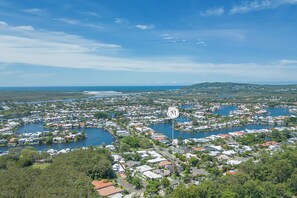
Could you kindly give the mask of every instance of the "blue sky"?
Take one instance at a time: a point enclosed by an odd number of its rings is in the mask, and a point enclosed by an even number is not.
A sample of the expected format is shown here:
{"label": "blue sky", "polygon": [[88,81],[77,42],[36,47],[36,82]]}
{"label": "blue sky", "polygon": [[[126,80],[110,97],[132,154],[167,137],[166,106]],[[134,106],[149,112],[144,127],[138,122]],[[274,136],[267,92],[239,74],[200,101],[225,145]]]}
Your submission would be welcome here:
{"label": "blue sky", "polygon": [[100,85],[181,85],[202,82],[226,81],[231,82],[274,83],[297,83],[297,0],[246,0],[242,1],[204,0],[142,0],[110,0],[106,1],[96,0],[0,0],[0,86],[45,86]]}

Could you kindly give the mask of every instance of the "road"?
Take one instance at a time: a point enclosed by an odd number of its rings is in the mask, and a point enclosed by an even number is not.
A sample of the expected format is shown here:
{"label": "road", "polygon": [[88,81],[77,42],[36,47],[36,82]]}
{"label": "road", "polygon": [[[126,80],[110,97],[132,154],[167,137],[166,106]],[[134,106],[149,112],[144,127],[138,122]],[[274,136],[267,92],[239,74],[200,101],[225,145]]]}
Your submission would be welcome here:
{"label": "road", "polygon": [[142,196],[145,190],[144,188],[142,189],[136,190],[132,184],[128,183],[125,179],[120,176],[118,176],[117,181],[117,183],[125,189],[129,191],[131,195],[132,194],[135,195],[140,195],[141,198],[141,194]]}

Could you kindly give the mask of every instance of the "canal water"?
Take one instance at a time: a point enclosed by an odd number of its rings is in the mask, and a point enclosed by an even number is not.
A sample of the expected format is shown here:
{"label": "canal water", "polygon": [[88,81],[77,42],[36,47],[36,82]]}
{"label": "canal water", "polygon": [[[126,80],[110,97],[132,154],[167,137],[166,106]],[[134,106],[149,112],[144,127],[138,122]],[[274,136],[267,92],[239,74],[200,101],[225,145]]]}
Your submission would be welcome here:
{"label": "canal water", "polygon": [[215,114],[223,116],[227,116],[229,115],[231,111],[237,110],[237,107],[232,105],[225,105],[227,106],[222,106],[219,110],[212,112]]}
{"label": "canal water", "polygon": [[[264,129],[271,128],[274,126],[268,125],[257,125],[253,124],[255,125],[249,125],[243,126],[224,129],[218,130],[214,130],[207,132],[183,132],[175,130],[175,135],[174,135],[176,138],[181,137],[184,139],[193,138],[203,138],[207,137],[211,135],[223,134],[227,134],[230,132],[240,131],[244,131],[246,129],[252,130],[253,129]],[[172,129],[172,124],[170,123],[163,123],[159,124],[155,124],[149,126],[157,132],[161,133],[165,135],[169,138],[171,137]],[[292,115],[287,108],[267,108],[267,112],[266,116],[281,116]],[[237,107],[232,105],[227,105],[229,106],[224,106],[220,109],[214,112],[216,114],[223,116],[227,116],[229,115],[231,111],[233,111],[237,109]],[[180,117],[176,119],[176,122],[191,122],[190,118]]]}
{"label": "canal water", "polygon": [[[294,113],[289,112],[289,109],[287,108],[277,107],[279,108],[267,108],[267,114],[262,115],[265,116],[270,116],[274,117],[279,116],[285,116],[294,115]],[[219,110],[212,112],[215,114],[223,116],[227,116],[229,115],[231,111],[237,110],[237,107],[232,105],[225,105],[227,106],[222,106]]]}
{"label": "canal water", "polygon": [[270,116],[274,116],[272,117],[277,116],[285,116],[294,115],[294,113],[289,112],[289,109],[285,108],[267,108],[267,113],[268,111],[267,115]]}
{"label": "canal water", "polygon": [[[114,137],[107,131],[105,129],[99,128],[85,128],[83,129],[74,129],[72,130],[80,132],[84,131],[87,135],[87,138],[83,140],[80,140],[76,142],[62,143],[57,143],[48,145],[44,144],[40,145],[29,145],[41,151],[47,151],[45,150],[52,149],[59,150],[67,148],[75,148],[93,146],[97,146],[103,144],[103,143],[107,145],[112,143],[114,141]],[[16,130],[17,133],[28,133],[41,132],[48,131],[48,129],[44,128],[43,129],[42,123],[36,123],[32,124],[28,124],[21,127]],[[6,151],[10,148],[15,148],[13,147],[0,147],[0,152]]]}
{"label": "canal water", "polygon": [[[223,134],[227,134],[230,132],[241,131],[247,129],[264,129],[271,128],[274,126],[258,125],[248,125],[244,126],[236,127],[226,129],[216,130],[211,131],[207,132],[184,132],[176,130],[175,129],[174,134],[175,138],[182,137],[182,139],[195,138],[203,138],[207,137],[211,135]],[[155,131],[161,133],[165,135],[169,138],[173,135],[171,135],[172,131],[172,124],[170,123],[165,123],[161,124],[154,124],[149,126]]]}

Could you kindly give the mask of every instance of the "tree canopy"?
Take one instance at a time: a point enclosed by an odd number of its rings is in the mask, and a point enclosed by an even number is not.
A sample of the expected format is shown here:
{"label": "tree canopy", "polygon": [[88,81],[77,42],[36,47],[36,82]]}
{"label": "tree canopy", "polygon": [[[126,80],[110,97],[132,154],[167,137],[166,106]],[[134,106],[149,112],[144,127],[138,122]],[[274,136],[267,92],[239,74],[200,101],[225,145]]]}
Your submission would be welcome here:
{"label": "tree canopy", "polygon": [[[55,156],[54,157],[40,153],[31,148],[24,148],[23,150],[13,149],[8,155],[0,157],[0,197],[50,197],[98,197],[99,195],[94,189],[91,183],[92,179],[107,179],[115,177],[111,164],[112,160],[109,151],[105,149],[95,149],[91,148],[84,150],[83,149]],[[35,168],[39,166],[32,166],[32,164],[40,163],[41,160],[43,164],[45,161],[50,165],[44,166],[44,169]]]}

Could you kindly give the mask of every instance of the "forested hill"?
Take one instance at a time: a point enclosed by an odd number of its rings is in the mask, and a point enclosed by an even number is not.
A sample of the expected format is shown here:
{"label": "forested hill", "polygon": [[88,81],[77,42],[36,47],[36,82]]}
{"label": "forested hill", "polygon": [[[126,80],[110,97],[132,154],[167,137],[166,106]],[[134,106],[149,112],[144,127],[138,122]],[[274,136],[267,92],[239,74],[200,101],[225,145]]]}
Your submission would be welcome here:
{"label": "forested hill", "polygon": [[268,93],[276,93],[293,92],[297,93],[297,85],[262,85],[254,84],[234,83],[228,82],[224,83],[220,82],[215,82],[213,83],[207,82],[205,83],[201,83],[189,86],[184,87],[183,89],[189,91],[196,91],[208,93],[234,93],[243,92],[247,93],[247,92]]}

